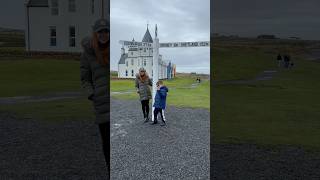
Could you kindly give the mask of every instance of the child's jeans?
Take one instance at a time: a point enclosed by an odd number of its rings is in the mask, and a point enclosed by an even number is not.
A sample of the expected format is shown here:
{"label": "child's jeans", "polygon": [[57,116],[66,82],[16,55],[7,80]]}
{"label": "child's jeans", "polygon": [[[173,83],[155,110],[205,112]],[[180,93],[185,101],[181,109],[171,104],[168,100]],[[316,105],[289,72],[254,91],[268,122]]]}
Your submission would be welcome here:
{"label": "child's jeans", "polygon": [[160,108],[155,108],[154,111],[154,123],[158,122],[157,121],[157,117],[159,112],[160,112],[161,118],[164,123],[166,121],[164,113],[164,110]]}

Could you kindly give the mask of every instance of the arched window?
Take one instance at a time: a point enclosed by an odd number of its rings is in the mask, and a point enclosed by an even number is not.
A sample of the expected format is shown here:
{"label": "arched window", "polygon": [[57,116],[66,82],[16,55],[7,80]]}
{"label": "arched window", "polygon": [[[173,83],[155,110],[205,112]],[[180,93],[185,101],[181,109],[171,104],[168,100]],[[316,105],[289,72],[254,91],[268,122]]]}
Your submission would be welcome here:
{"label": "arched window", "polygon": [[131,59],[131,64],[133,67],[134,63],[134,59]]}
{"label": "arched window", "polygon": [[134,74],[134,70],[131,71],[131,75],[133,78]]}
{"label": "arched window", "polygon": [[125,76],[128,76],[128,71],[126,69]]}
{"label": "arched window", "polygon": [[126,65],[128,68],[128,61],[126,61]]}
{"label": "arched window", "polygon": [[145,58],[144,61],[144,66],[146,66],[146,62],[147,63]]}

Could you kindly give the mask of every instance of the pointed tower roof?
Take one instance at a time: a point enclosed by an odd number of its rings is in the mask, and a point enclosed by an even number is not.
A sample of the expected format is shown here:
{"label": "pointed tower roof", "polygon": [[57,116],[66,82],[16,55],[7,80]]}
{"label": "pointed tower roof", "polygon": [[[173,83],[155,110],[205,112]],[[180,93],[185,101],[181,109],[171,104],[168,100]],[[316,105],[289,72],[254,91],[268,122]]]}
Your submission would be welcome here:
{"label": "pointed tower roof", "polygon": [[142,40],[142,42],[154,43],[153,42],[153,40],[148,28],[148,27],[147,25],[147,29],[145,34]]}

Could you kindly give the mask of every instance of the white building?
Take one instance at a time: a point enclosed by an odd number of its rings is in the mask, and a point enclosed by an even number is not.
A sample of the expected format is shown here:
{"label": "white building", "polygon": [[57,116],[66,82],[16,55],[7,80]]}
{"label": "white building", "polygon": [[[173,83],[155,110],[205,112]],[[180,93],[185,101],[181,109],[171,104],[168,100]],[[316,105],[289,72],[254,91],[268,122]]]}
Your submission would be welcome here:
{"label": "white building", "polygon": [[26,50],[29,51],[74,52],[81,52],[82,50],[80,42],[83,38],[92,34],[92,26],[96,20],[102,17],[102,13],[106,18],[109,13],[109,0],[27,0],[25,4],[26,14]]}
{"label": "white building", "polygon": [[[141,45],[135,45],[129,46],[127,52],[126,51],[124,47],[121,48],[121,55],[120,59],[118,63],[118,78],[135,78],[135,76],[139,71],[141,67],[145,68],[147,73],[150,75],[148,76],[153,76],[152,66],[153,64],[153,51],[152,44],[153,40],[148,28],[147,28],[146,32],[142,40],[142,41]],[[162,55],[159,55],[159,79],[167,79],[167,73],[168,63],[163,60],[162,59]],[[134,38],[132,41],[134,42]]]}

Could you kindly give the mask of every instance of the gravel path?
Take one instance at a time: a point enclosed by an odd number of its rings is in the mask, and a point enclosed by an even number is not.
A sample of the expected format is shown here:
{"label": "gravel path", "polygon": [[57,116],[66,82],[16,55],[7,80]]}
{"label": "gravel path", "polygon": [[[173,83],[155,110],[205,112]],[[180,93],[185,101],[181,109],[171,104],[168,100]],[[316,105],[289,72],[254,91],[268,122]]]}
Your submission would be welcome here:
{"label": "gravel path", "polygon": [[0,97],[0,105],[13,104],[19,103],[36,102],[45,102],[58,100],[65,99],[72,99],[81,97],[85,97],[87,96],[83,93],[85,92],[56,92],[58,93],[53,93],[45,95],[35,96],[24,96],[6,97]]}
{"label": "gravel path", "polygon": [[223,80],[221,81],[213,80],[213,84],[249,84],[256,83],[258,81],[263,81],[272,79],[277,72],[276,70],[265,70],[256,76],[255,78],[251,79],[247,79],[231,80]]}
{"label": "gravel path", "polygon": [[308,152],[300,148],[288,146],[274,147],[264,147],[246,144],[213,144],[211,147],[212,161],[211,163],[212,167],[213,179],[218,180],[292,180],[320,180],[320,153]]}
{"label": "gravel path", "polygon": [[[112,156],[111,173],[112,179],[209,179],[209,111],[202,109],[186,109],[170,107],[166,113],[167,120],[167,126],[163,127],[159,125],[153,126],[148,123],[143,124],[139,101],[125,101],[112,99],[111,128],[111,150]],[[4,112],[0,112],[0,179],[95,179],[99,180],[106,179],[106,174],[103,154],[101,149],[100,138],[97,127],[92,121],[69,121],[57,123],[37,121],[30,119],[19,119],[12,115]]]}
{"label": "gravel path", "polygon": [[0,179],[21,179],[25,180],[38,179],[97,179],[106,179],[106,172],[104,158],[102,153],[99,133],[97,127],[93,122],[87,121],[72,121],[60,123],[53,123],[36,121],[28,119],[18,119],[8,113],[0,112]]}
{"label": "gravel path", "polygon": [[204,109],[196,109],[169,107],[166,112],[167,126],[153,125],[149,123],[143,123],[142,112],[139,101],[128,101],[111,99],[111,119],[112,123],[111,142],[112,150],[111,179],[119,180],[128,179],[159,179],[171,180],[184,179],[188,180],[201,179],[209,179],[209,111]]}

